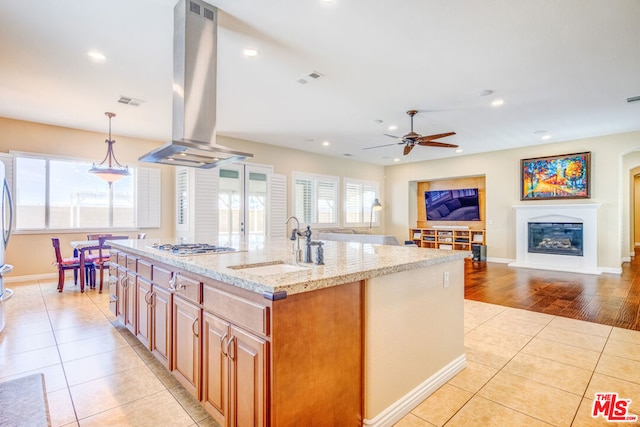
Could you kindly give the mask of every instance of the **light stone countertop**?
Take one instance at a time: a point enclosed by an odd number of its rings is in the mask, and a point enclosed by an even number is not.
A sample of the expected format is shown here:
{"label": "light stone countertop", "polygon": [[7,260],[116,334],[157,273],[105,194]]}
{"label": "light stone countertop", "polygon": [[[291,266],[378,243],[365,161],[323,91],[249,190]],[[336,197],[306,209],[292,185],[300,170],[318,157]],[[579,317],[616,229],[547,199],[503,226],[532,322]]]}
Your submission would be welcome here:
{"label": "light stone countertop", "polygon": [[[143,239],[141,240],[115,240],[109,243],[114,249],[118,249],[193,273],[267,296],[279,295],[290,295],[391,274],[456,260],[470,256],[470,252],[462,251],[428,249],[424,248],[348,242],[324,241],[324,265],[298,263],[305,269],[286,273],[266,274],[259,275],[251,272],[251,269],[235,269],[229,267],[282,262],[295,265],[291,241],[283,239],[257,245],[239,247],[237,252],[183,256],[175,255],[151,247],[153,243],[176,243],[168,239]],[[316,255],[315,246],[312,251],[314,261]],[[304,241],[300,245],[304,252]]]}

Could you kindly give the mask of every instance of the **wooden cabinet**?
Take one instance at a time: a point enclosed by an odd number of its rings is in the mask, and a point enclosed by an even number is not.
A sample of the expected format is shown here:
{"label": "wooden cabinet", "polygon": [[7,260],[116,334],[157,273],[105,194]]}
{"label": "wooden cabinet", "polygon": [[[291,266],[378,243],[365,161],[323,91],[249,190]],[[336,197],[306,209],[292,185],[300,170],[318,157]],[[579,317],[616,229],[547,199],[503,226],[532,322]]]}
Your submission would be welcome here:
{"label": "wooden cabinet", "polygon": [[202,402],[207,410],[220,425],[227,426],[226,419],[229,410],[228,406],[229,398],[229,387],[227,349],[230,324],[224,320],[205,311],[203,315],[203,375]]}
{"label": "wooden cabinet", "polygon": [[410,239],[417,245],[424,248],[456,250],[462,250],[471,251],[474,245],[485,245],[485,230],[473,229],[418,228],[412,228],[410,231]]}
{"label": "wooden cabinet", "polygon": [[267,369],[267,344],[265,340],[252,335],[235,326],[231,325],[227,348],[227,358],[229,362],[229,426],[266,426],[266,411],[267,381],[266,373]]}
{"label": "wooden cabinet", "polygon": [[203,287],[203,370],[202,403],[210,414],[223,426],[267,426],[267,387],[268,339],[257,335],[266,335],[268,330],[268,311],[265,306],[236,296],[205,283]]}
{"label": "wooden cabinet", "polygon": [[150,282],[138,275],[136,285],[137,308],[135,317],[136,331],[135,335],[148,349],[152,348],[150,347],[152,332],[152,324],[153,320],[152,313],[152,286]]}
{"label": "wooden cabinet", "polygon": [[359,425],[362,419],[363,385],[362,320],[363,282],[354,282],[317,291],[291,295],[276,301],[265,299],[262,295],[137,256],[116,252],[115,261],[110,268],[117,298],[116,310],[119,320],[129,328],[134,324],[137,338],[151,349],[152,353],[222,426],[312,425],[320,420],[327,425]]}
{"label": "wooden cabinet", "polygon": [[170,292],[154,283],[152,290],[152,308],[151,339],[150,348],[152,352],[161,363],[170,370],[172,369],[171,362],[171,347],[172,339],[171,335],[172,309],[172,296]]}
{"label": "wooden cabinet", "polygon": [[173,344],[172,348],[173,372],[176,377],[187,390],[196,398],[200,400],[200,367],[201,347],[200,332],[202,327],[201,322],[201,310],[199,306],[175,295],[173,299],[172,322],[172,338]]}

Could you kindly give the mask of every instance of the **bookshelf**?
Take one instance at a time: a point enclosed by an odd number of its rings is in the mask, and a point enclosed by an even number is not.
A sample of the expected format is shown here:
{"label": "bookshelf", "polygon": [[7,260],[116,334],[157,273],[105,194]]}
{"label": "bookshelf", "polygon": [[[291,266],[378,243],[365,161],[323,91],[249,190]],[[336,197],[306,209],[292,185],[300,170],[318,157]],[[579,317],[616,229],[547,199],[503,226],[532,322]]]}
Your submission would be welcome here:
{"label": "bookshelf", "polygon": [[418,247],[427,248],[451,250],[460,250],[471,251],[474,245],[485,245],[485,230],[474,229],[418,228],[410,228],[410,238]]}

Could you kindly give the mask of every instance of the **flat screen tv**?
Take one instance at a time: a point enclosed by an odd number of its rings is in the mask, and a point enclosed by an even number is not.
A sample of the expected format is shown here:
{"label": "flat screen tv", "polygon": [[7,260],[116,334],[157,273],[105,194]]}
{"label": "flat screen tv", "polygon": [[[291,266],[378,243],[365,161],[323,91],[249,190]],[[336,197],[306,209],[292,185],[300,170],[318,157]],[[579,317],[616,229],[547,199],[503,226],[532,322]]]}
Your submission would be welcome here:
{"label": "flat screen tv", "polygon": [[427,221],[480,221],[479,196],[478,188],[469,188],[467,189],[441,190],[429,191],[425,191],[425,198]]}

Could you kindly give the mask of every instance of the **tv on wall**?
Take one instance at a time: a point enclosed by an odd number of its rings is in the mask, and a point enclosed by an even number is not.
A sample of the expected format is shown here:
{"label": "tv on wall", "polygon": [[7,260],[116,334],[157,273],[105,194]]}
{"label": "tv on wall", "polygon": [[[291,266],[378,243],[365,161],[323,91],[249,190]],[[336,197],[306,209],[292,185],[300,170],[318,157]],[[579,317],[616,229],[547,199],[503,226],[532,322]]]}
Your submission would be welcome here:
{"label": "tv on wall", "polygon": [[425,191],[425,199],[427,220],[432,221],[480,221],[479,193],[477,188],[470,188],[466,189],[442,190],[429,191]]}

